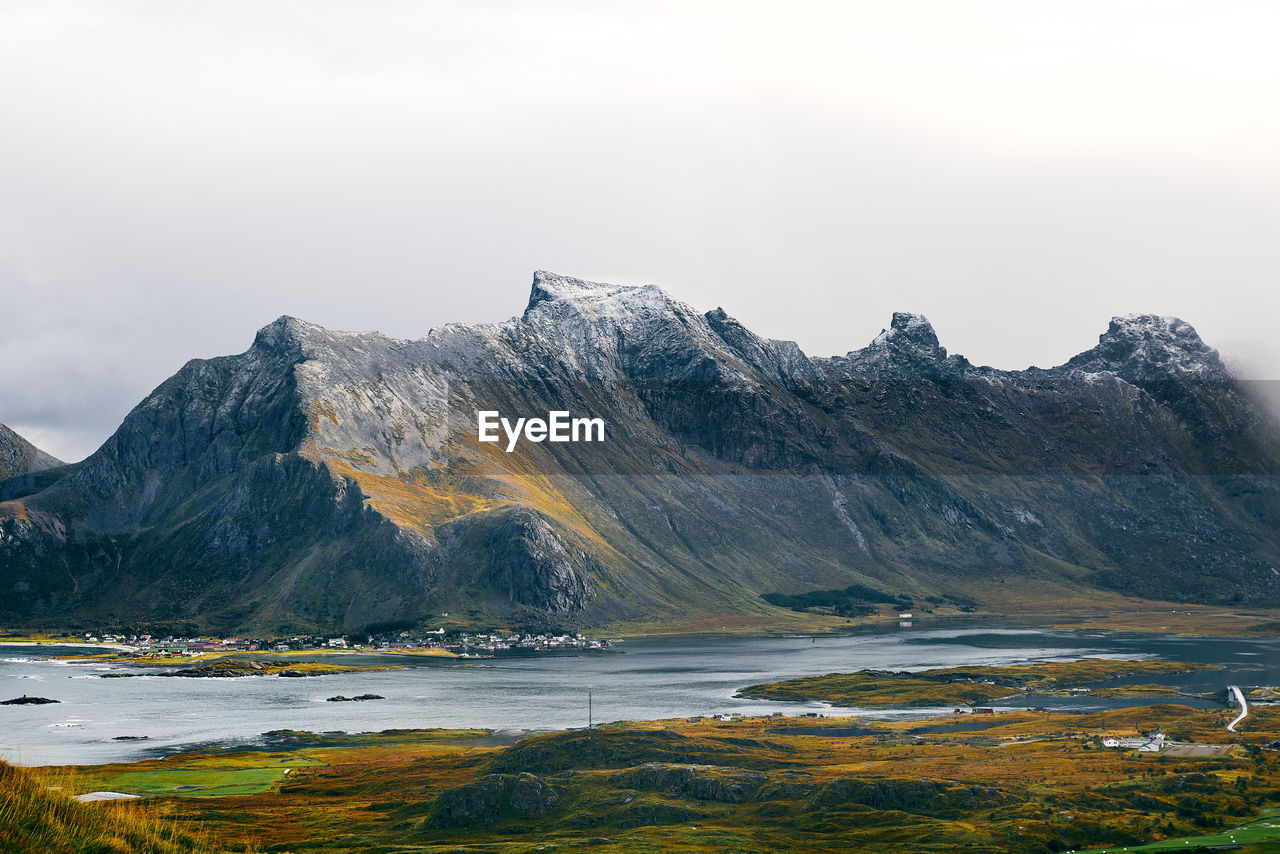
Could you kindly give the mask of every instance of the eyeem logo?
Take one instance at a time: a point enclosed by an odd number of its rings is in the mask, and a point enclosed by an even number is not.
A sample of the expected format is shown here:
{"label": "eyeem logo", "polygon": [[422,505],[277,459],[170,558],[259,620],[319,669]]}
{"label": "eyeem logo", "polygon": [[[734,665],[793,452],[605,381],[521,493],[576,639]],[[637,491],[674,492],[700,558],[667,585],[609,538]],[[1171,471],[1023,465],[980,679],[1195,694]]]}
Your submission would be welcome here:
{"label": "eyeem logo", "polygon": [[478,439],[481,443],[498,443],[502,440],[498,433],[500,426],[507,439],[506,452],[512,453],[521,436],[529,441],[537,443],[548,441],[555,443],[605,441],[605,421],[600,418],[571,418],[569,411],[549,411],[547,419],[537,418],[519,418],[513,423],[496,411],[477,411]]}

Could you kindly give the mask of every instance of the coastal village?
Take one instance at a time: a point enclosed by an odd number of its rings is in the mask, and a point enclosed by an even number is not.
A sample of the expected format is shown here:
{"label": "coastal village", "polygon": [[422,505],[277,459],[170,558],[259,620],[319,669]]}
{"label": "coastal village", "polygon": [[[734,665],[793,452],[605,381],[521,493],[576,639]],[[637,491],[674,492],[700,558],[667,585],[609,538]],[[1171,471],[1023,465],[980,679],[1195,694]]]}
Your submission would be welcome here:
{"label": "coastal village", "polygon": [[566,634],[492,632],[488,633],[448,632],[442,628],[418,633],[404,631],[388,635],[312,635],[283,638],[213,637],[157,637],[147,634],[84,633],[84,643],[124,647],[134,656],[161,659],[191,657],[230,652],[328,652],[345,650],[371,652],[397,652],[430,651],[440,654],[474,658],[556,653],[586,653],[615,651],[620,639],[591,639],[580,633]]}

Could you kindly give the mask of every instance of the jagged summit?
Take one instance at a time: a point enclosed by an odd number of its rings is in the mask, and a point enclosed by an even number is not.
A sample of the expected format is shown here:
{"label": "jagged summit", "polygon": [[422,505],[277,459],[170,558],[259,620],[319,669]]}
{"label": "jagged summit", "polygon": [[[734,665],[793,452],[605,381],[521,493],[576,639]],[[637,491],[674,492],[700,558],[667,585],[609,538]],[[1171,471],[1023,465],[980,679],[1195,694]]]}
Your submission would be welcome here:
{"label": "jagged summit", "polygon": [[[707,324],[726,342],[740,347],[748,343],[734,340],[748,336],[751,350],[765,342],[788,350],[788,362],[807,358],[793,342],[773,342],[750,333],[720,306],[701,315],[655,285],[623,285],[591,281],[540,269],[534,273],[529,299],[521,320],[556,329],[558,339],[580,338],[586,327],[606,326],[633,333],[656,322],[673,320],[687,328]],[[1112,318],[1098,345],[1069,359],[1061,368],[1089,373],[1109,372],[1131,381],[1192,375],[1205,379],[1230,376],[1217,351],[1204,343],[1193,326],[1177,317],[1148,314],[1134,314]],[[890,323],[865,348],[848,352],[845,359],[867,368],[921,363],[968,365],[962,356],[948,355],[926,315],[909,312],[894,312]],[[254,348],[279,352],[293,348],[310,351],[316,345],[332,346],[352,337],[375,336],[379,333],[334,331],[289,315],[283,315],[257,331]],[[450,323],[446,329],[464,328]]]}
{"label": "jagged summit", "polygon": [[585,281],[542,271],[535,274],[528,307],[518,323],[517,335],[534,339],[576,370],[595,377],[610,375],[613,371],[672,379],[685,374],[687,368],[695,372],[709,369],[704,360],[722,362],[724,344],[702,314],[653,285],[615,285]]}
{"label": "jagged summit", "polygon": [[639,306],[655,306],[674,302],[657,285],[619,285],[587,281],[540,270],[535,272],[529,301],[524,314],[526,320],[537,306],[549,303],[565,304],[594,313],[614,313]]}
{"label": "jagged summit", "polygon": [[864,348],[850,352],[836,361],[858,369],[879,373],[887,371],[894,373],[924,370],[928,375],[940,370],[962,370],[969,365],[962,356],[950,356],[940,344],[934,328],[924,315],[896,311],[892,316],[890,326],[882,331]]}
{"label": "jagged summit", "polygon": [[913,347],[940,351],[944,357],[946,352],[940,345],[934,328],[924,315],[904,312],[893,312],[890,327],[881,331],[871,343],[871,347],[888,347],[892,344],[899,345],[908,344]]}
{"label": "jagged summit", "polygon": [[319,326],[289,315],[283,315],[257,331],[253,346],[262,349],[278,349],[292,343],[296,343],[315,333],[327,335],[333,334]]}
{"label": "jagged summit", "polygon": [[1176,317],[1141,314],[1113,317],[1106,331],[1099,336],[1099,345],[1068,360],[1065,367],[1091,373],[1108,371],[1130,381],[1193,376],[1204,379],[1228,379],[1230,375],[1216,350],[1206,345],[1192,325]]}
{"label": "jagged summit", "polygon": [[376,331],[350,331],[334,330],[288,315],[283,315],[257,331],[250,353],[290,359],[313,359],[322,353],[343,353],[368,357],[370,348],[381,350],[389,347],[393,348],[402,347],[406,343]]}
{"label": "jagged summit", "polygon": [[615,289],[617,286],[569,277],[543,270],[536,270],[534,274],[530,297],[526,310],[541,302],[550,300],[583,298],[605,291]]}

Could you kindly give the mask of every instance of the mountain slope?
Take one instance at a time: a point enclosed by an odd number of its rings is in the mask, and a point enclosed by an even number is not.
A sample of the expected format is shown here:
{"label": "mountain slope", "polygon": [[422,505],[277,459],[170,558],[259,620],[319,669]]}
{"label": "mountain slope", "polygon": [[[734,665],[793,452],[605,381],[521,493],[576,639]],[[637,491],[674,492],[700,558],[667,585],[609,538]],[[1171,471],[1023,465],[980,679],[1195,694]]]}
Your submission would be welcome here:
{"label": "mountain slope", "polygon": [[[891,594],[966,600],[1100,589],[1165,599],[1266,604],[1280,601],[1280,447],[1275,426],[1186,323],[1154,317],[1117,318],[1094,349],[1050,370],[995,371],[946,353],[925,318],[901,313],[869,346],[841,357],[812,360],[791,343],[760,339],[720,309],[701,314],[652,287],[606,286],[539,272],[524,315],[501,324],[443,327],[414,342],[327,330],[287,317],[264,327],[243,355],[190,362],[134,409],[99,451],[42,491],[0,505],[0,583],[4,621],[184,619],[201,626],[288,632],[418,620],[446,611],[469,621],[608,625],[690,621],[734,615],[767,622],[780,614],[759,596],[862,585]],[[479,411],[544,419],[551,410],[604,420],[605,442],[485,443],[476,438]]]}
{"label": "mountain slope", "polygon": [[0,424],[0,501],[39,491],[54,482],[61,476],[64,463],[38,448],[5,425]]}

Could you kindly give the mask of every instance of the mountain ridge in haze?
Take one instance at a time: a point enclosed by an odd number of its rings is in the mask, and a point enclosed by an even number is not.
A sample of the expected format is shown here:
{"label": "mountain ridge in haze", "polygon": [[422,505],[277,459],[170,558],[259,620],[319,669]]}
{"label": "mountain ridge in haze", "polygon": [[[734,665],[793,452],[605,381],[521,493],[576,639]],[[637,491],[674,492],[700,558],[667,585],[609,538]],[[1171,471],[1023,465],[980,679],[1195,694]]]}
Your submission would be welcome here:
{"label": "mountain ridge in haze", "polygon": [[[965,601],[1081,593],[1234,604],[1280,602],[1280,447],[1275,424],[1187,323],[1148,315],[1114,319],[1095,347],[1055,368],[998,372],[946,352],[925,317],[900,312],[867,347],[828,359],[808,358],[796,344],[757,337],[720,308],[701,314],[654,286],[616,286],[538,272],[524,314],[499,324],[447,325],[413,341],[326,329],[286,316],[262,328],[245,354],[190,362],[137,406],[103,447],[43,489],[0,505],[0,586],[10,590],[2,617],[9,622],[184,620],[209,628],[303,631],[422,621],[445,612],[475,624],[654,625],[733,617],[766,623],[781,616],[762,596],[859,586],[898,596]],[[476,440],[477,410],[530,418],[558,410],[605,419],[608,441],[588,445],[521,442],[514,454]]]}
{"label": "mountain ridge in haze", "polygon": [[65,463],[39,448],[4,424],[0,424],[0,501],[37,490],[50,482],[50,472],[62,468]]}

